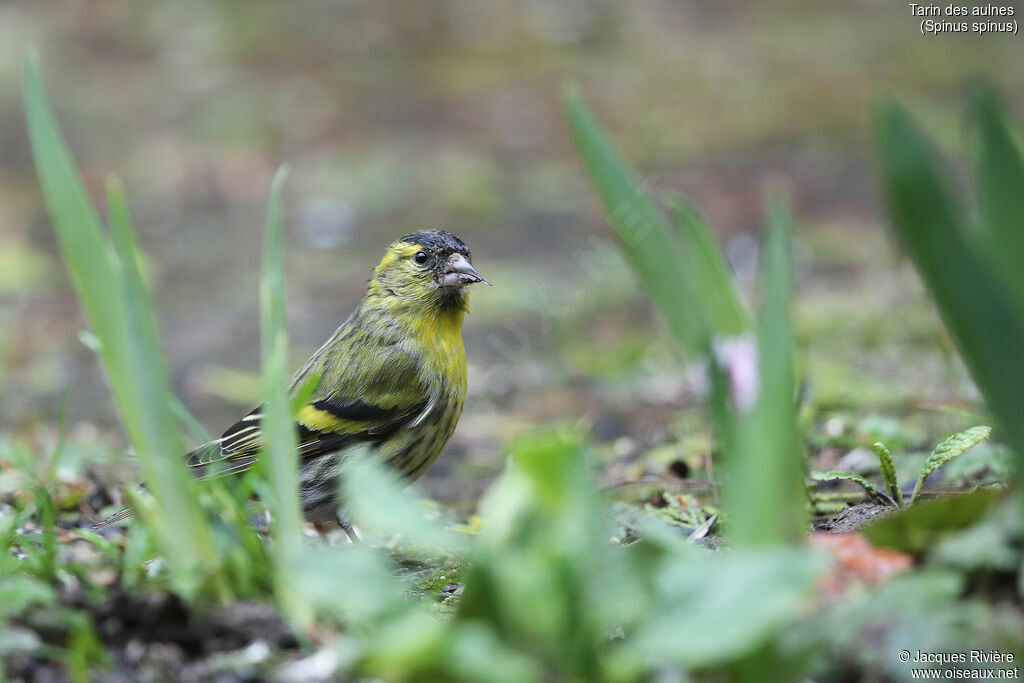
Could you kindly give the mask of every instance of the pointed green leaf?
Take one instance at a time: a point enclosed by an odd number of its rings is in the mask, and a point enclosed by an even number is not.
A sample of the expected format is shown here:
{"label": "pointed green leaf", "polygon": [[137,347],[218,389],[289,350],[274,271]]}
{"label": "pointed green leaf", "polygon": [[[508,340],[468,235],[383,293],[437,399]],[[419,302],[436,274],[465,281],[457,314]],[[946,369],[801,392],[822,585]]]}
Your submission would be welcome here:
{"label": "pointed green leaf", "polygon": [[873,446],[875,452],[879,459],[881,472],[885,488],[889,494],[896,502],[899,507],[903,507],[903,496],[898,484],[894,464],[890,452],[886,446],[880,442],[876,442]]}
{"label": "pointed green leaf", "polygon": [[213,562],[213,548],[184,464],[182,442],[172,408],[172,394],[147,291],[139,269],[139,253],[135,239],[135,229],[118,183],[111,181],[108,185],[108,208],[123,297],[128,363],[138,422],[126,426],[138,453],[146,480],[164,513],[161,517],[162,532],[170,538],[176,558],[191,571]]}
{"label": "pointed green leaf", "polygon": [[994,92],[986,89],[977,94],[973,104],[976,131],[975,164],[981,224],[981,237],[988,256],[999,267],[1001,276],[1015,291],[1019,310],[1024,311],[1024,199],[1024,161],[1019,144],[1019,134],[1012,129]]}
{"label": "pointed green leaf", "polygon": [[288,340],[284,303],[284,286],[280,194],[288,172],[283,166],[276,173],[272,183],[267,214],[260,285],[261,337],[261,354],[263,367],[264,405],[261,424],[265,437],[263,468],[268,480],[271,494],[270,508],[273,516],[272,534],[277,547],[275,551],[275,588],[284,609],[296,623],[306,625],[312,620],[312,608],[297,589],[297,561],[302,555],[302,515],[298,492],[298,464],[296,452],[296,436],[289,395]]}
{"label": "pointed green leaf", "polygon": [[26,117],[31,145],[42,190],[72,280],[88,319],[97,337],[106,341],[107,346],[102,350],[110,373],[116,376],[124,357],[123,322],[114,292],[118,292],[118,284],[112,262],[112,256],[101,230],[100,223],[73,163],[69,151],[48,104],[34,56],[29,56],[24,63],[23,83]]}
{"label": "pointed green leaf", "polygon": [[879,490],[872,482],[861,476],[847,471],[831,470],[826,471],[816,470],[811,472],[811,478],[817,481],[823,481],[846,480],[857,484],[863,488],[874,498],[895,504],[891,500],[888,495]]}
{"label": "pointed green leaf", "polygon": [[1024,402],[1019,391],[1024,384],[1024,364],[1019,361],[1024,344],[1024,317],[1011,292],[994,272],[994,267],[965,228],[964,218],[934,168],[924,139],[901,108],[890,104],[882,109],[878,119],[878,134],[885,190],[892,223],[934,298],[942,315],[989,407],[998,418],[1019,460],[1024,459]]}
{"label": "pointed green leaf", "polygon": [[[733,409],[719,416],[726,421],[725,430],[733,434],[724,453],[730,486],[722,489],[732,536],[737,546],[797,542],[804,538],[805,520],[803,458],[796,430],[795,384],[792,353],[793,337],[790,321],[790,296],[792,273],[791,244],[791,223],[782,202],[775,201],[770,207],[766,223],[766,236],[761,267],[761,308],[759,312],[756,347],[744,352],[744,341],[731,345],[732,358],[722,359],[722,342],[717,345],[716,362],[727,361]],[[751,406],[744,407],[747,393],[755,397]],[[753,356],[751,362],[743,358],[747,353]]]}
{"label": "pointed green leaf", "polygon": [[[695,355],[705,354],[715,335],[737,335],[747,327],[747,321],[734,306],[709,306],[708,292],[720,283],[701,281],[702,272],[696,272],[687,267],[694,263],[705,265],[703,272],[714,271],[715,265],[701,264],[701,255],[691,254],[684,257],[680,243],[669,231],[659,209],[644,189],[642,184],[615,149],[578,92],[570,89],[565,96],[566,111],[576,149],[605,208],[606,214],[622,245],[627,259],[684,352]],[[716,292],[710,300],[720,300],[724,296]]]}
{"label": "pointed green leaf", "polygon": [[176,426],[169,412],[169,391],[148,297],[139,270],[133,228],[121,195],[114,187],[110,193],[111,218],[117,252],[110,249],[46,99],[34,57],[25,61],[23,87],[30,140],[43,192],[71,278],[99,345],[99,351],[123,422],[140,459],[145,474],[165,513],[160,535],[161,550],[174,560],[173,570],[180,590],[186,594],[199,583],[212,559],[212,546],[189,487]]}
{"label": "pointed green leaf", "polygon": [[916,483],[910,500],[911,504],[915,501],[927,477],[940,467],[972,447],[988,439],[991,433],[991,427],[985,426],[977,426],[951,436],[942,441],[933,451],[924,465]]}
{"label": "pointed green leaf", "polygon": [[682,197],[674,196],[669,199],[668,204],[681,241],[682,268],[694,282],[701,283],[701,295],[704,303],[712,312],[712,317],[722,334],[748,328],[751,323],[749,314],[742,302],[725,258],[708,227],[694,207]]}

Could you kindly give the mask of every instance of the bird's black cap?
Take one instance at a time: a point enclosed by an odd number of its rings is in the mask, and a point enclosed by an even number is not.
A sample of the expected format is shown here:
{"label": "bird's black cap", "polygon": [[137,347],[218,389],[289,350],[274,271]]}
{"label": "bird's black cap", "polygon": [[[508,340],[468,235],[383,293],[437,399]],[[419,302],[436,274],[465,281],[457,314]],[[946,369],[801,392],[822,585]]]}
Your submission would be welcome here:
{"label": "bird's black cap", "polygon": [[422,230],[407,235],[401,238],[400,242],[414,243],[422,246],[430,252],[459,253],[470,259],[470,253],[465,244],[457,237],[451,233],[443,230]]}

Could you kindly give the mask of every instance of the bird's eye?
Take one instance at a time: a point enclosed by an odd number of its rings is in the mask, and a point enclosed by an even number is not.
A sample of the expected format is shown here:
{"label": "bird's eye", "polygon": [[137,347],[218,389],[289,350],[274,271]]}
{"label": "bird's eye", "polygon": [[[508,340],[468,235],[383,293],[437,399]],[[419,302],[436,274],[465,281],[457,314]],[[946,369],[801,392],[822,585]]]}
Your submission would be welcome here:
{"label": "bird's eye", "polygon": [[428,259],[427,255],[424,251],[420,251],[415,254],[414,259],[415,263],[422,265],[426,263]]}

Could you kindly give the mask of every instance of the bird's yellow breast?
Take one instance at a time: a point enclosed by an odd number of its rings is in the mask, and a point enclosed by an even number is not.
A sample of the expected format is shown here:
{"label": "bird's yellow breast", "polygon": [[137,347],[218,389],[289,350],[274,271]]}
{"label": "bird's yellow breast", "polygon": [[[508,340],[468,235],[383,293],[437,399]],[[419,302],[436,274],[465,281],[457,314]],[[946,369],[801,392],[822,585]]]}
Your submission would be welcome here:
{"label": "bird's yellow breast", "polygon": [[456,309],[418,318],[413,321],[411,333],[421,346],[420,355],[431,374],[451,380],[456,387],[460,387],[458,394],[460,398],[465,395],[466,375],[466,356],[461,334],[464,311]]}

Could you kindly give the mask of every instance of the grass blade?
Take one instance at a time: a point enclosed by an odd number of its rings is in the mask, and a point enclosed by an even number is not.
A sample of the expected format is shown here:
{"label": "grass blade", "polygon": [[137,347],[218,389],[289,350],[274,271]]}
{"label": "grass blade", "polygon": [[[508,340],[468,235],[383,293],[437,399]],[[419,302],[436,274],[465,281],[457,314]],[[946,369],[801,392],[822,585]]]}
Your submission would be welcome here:
{"label": "grass blade", "polygon": [[[680,244],[670,233],[657,206],[644,191],[642,185],[612,145],[578,92],[573,90],[566,92],[565,106],[576,149],[604,206],[608,217],[624,249],[627,259],[684,352],[695,355],[706,354],[714,335],[739,335],[747,326],[747,321],[731,306],[711,306],[707,301],[720,299],[719,294],[709,299],[706,291],[715,285],[698,280],[702,272],[690,270],[687,266],[701,261],[696,254],[682,255]],[[703,271],[714,270],[713,265]]]}
{"label": "grass blade", "polygon": [[118,366],[117,361],[123,357],[123,322],[115,300],[110,295],[119,290],[109,250],[103,237],[99,221],[83,186],[47,101],[35,57],[30,55],[24,64],[23,83],[26,117],[31,145],[41,186],[72,281],[90,323],[99,338],[106,340],[107,346],[100,351],[113,362],[108,362],[108,371]]}
{"label": "grass blade", "polygon": [[962,215],[933,167],[924,139],[902,109],[889,103],[881,110],[877,124],[884,186],[892,223],[933,296],[943,317],[988,405],[998,419],[1020,463],[1024,463],[1024,404],[1019,389],[1024,385],[1024,363],[1020,363],[1020,351],[1024,346],[1024,323],[1020,310],[1007,289],[994,273],[990,263],[969,239]]}
{"label": "grass blade", "polygon": [[982,241],[987,249],[987,254],[1000,269],[1000,274],[1014,289],[1019,310],[1024,312],[1024,270],[1021,266],[1024,261],[1024,231],[1020,228],[1024,219],[1024,162],[1018,140],[1005,117],[995,94],[987,90],[977,94],[974,100],[974,115],[977,131],[977,143],[975,147],[975,161]]}
{"label": "grass blade", "polygon": [[126,425],[138,453],[145,479],[160,505],[161,534],[171,547],[164,550],[179,562],[182,573],[193,573],[202,566],[212,566],[214,559],[213,548],[205,522],[202,518],[191,479],[184,466],[181,436],[172,409],[173,398],[148,295],[139,267],[139,252],[136,244],[134,227],[120,188],[116,182],[109,182],[107,190],[109,218],[121,279],[126,333],[125,342],[132,385],[130,391],[135,397],[137,423]]}
{"label": "grass blade", "polygon": [[745,381],[755,382],[756,399],[746,411],[735,395],[737,381],[742,382],[743,366],[728,368],[733,394],[732,427],[735,431],[732,448],[726,455],[731,485],[722,490],[734,541],[738,545],[779,544],[796,542],[804,537],[805,515],[802,455],[796,429],[795,381],[792,353],[793,342],[789,306],[792,272],[790,219],[782,204],[774,201],[768,214],[767,237],[762,265],[762,304],[758,321],[756,352],[756,376]]}
{"label": "grass blade", "polygon": [[24,67],[24,99],[31,144],[43,192],[73,284],[100,346],[100,354],[123,422],[140,459],[145,474],[164,512],[160,532],[162,551],[169,555],[182,594],[189,594],[203,575],[201,569],[212,561],[212,546],[187,482],[178,433],[168,408],[170,396],[148,297],[139,274],[133,227],[119,192],[111,190],[111,217],[117,251],[112,251],[102,233],[101,228],[46,99],[35,58],[29,56]]}
{"label": "grass blade", "polygon": [[214,438],[203,426],[198,420],[177,396],[172,395],[171,400],[171,409],[181,426],[196,442],[201,444],[210,442]]}
{"label": "grass blade", "polygon": [[301,510],[299,504],[295,429],[289,396],[288,341],[284,303],[283,257],[280,200],[281,189],[288,173],[283,166],[275,175],[272,183],[267,216],[261,276],[261,355],[263,360],[264,404],[261,426],[265,436],[266,473],[268,477],[271,494],[270,506],[273,514],[272,534],[275,544],[275,587],[281,605],[296,623],[308,624],[312,617],[312,611],[297,588],[296,565],[302,555]]}
{"label": "grass blade", "polygon": [[700,292],[704,305],[711,309],[718,333],[734,333],[751,326],[750,316],[742,302],[723,254],[709,229],[694,207],[680,196],[672,196],[668,203],[672,217],[676,224],[682,247],[681,252],[684,261],[679,265],[683,272],[689,273],[692,280],[702,284]]}

